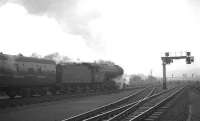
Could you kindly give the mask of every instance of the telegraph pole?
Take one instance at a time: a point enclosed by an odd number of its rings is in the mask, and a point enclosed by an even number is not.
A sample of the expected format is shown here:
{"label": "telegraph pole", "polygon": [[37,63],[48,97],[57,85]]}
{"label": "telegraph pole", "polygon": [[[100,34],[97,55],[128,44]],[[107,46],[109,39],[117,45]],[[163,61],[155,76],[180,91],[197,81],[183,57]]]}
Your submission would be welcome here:
{"label": "telegraph pole", "polygon": [[163,89],[167,89],[166,80],[167,82],[166,75],[166,65],[174,62],[173,61],[173,60],[178,59],[186,59],[186,64],[192,64],[190,63],[194,62],[194,56],[191,56],[191,52],[186,52],[186,55],[184,56],[182,56],[182,54],[179,56],[174,55],[176,56],[169,56],[169,52],[166,52],[164,57],[161,57],[163,68]]}

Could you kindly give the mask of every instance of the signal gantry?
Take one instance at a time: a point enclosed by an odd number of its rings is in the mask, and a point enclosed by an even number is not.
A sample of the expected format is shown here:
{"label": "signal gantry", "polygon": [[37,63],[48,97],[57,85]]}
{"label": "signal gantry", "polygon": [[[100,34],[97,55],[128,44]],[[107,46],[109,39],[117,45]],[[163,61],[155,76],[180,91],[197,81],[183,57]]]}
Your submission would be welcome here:
{"label": "signal gantry", "polygon": [[186,52],[186,55],[184,56],[171,56],[170,57],[169,52],[166,52],[164,57],[161,57],[163,68],[163,89],[167,89],[166,80],[167,82],[166,75],[166,66],[167,64],[170,65],[168,64],[173,63],[173,60],[178,59],[185,59],[186,63],[186,64],[190,64],[194,62],[194,56],[191,56],[191,52]]}

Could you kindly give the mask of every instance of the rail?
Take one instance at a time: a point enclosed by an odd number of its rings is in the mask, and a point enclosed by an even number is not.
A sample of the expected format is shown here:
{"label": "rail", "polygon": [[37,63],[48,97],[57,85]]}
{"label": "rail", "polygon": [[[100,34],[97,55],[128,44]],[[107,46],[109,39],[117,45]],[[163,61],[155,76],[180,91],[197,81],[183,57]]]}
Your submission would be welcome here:
{"label": "rail", "polygon": [[103,106],[97,108],[87,112],[71,117],[67,119],[61,120],[64,121],[80,121],[96,115],[100,113],[101,112],[108,110],[114,107],[122,104],[126,102],[135,96],[138,95],[146,90],[148,88],[144,88],[146,89],[143,89],[140,91],[128,96],[114,102]]}

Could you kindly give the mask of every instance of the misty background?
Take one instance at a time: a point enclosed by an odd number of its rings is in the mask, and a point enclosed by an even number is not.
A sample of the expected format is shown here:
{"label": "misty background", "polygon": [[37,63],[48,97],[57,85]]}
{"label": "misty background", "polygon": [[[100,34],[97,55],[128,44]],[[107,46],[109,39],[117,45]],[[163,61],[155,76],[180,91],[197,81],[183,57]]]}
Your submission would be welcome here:
{"label": "misty background", "polygon": [[181,76],[186,73],[190,77],[192,74],[199,75],[200,69],[200,52],[198,40],[200,40],[200,2],[197,0],[170,0],[166,1],[160,0],[142,0],[138,1],[128,0],[48,0],[0,0],[0,32],[1,52],[9,54],[16,54],[21,53],[24,55],[29,56],[33,53],[38,54],[42,57],[53,53],[58,53],[67,59],[72,60],[86,61],[103,60],[109,60],[123,67],[126,73],[130,74],[134,73],[137,74],[141,73],[147,75],[151,73],[156,76],[162,76],[162,67],[160,58],[166,51],[172,52],[177,55],[186,51],[191,51],[193,56],[195,56],[195,63],[190,65],[186,65],[184,60],[177,61],[167,66],[168,76]]}

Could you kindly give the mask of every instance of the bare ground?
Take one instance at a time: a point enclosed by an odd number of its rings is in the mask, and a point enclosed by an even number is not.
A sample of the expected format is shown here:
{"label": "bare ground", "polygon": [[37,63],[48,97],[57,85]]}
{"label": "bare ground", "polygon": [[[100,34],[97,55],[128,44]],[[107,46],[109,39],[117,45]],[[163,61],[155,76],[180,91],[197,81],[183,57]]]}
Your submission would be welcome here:
{"label": "bare ground", "polygon": [[188,121],[200,121],[200,91],[199,93],[196,89],[195,91],[190,91],[189,94],[190,104],[189,105],[190,111]]}
{"label": "bare ground", "polygon": [[73,99],[64,100],[55,102],[46,103],[38,104],[27,106],[21,107],[5,110],[0,112],[0,120],[3,121],[59,121],[65,118],[71,117],[71,116],[79,114],[93,109],[103,105],[108,104],[119,99],[129,95],[138,91],[138,89],[136,90],[130,91],[124,91],[119,93],[115,93],[106,95],[93,96],[89,97],[84,97]]}

